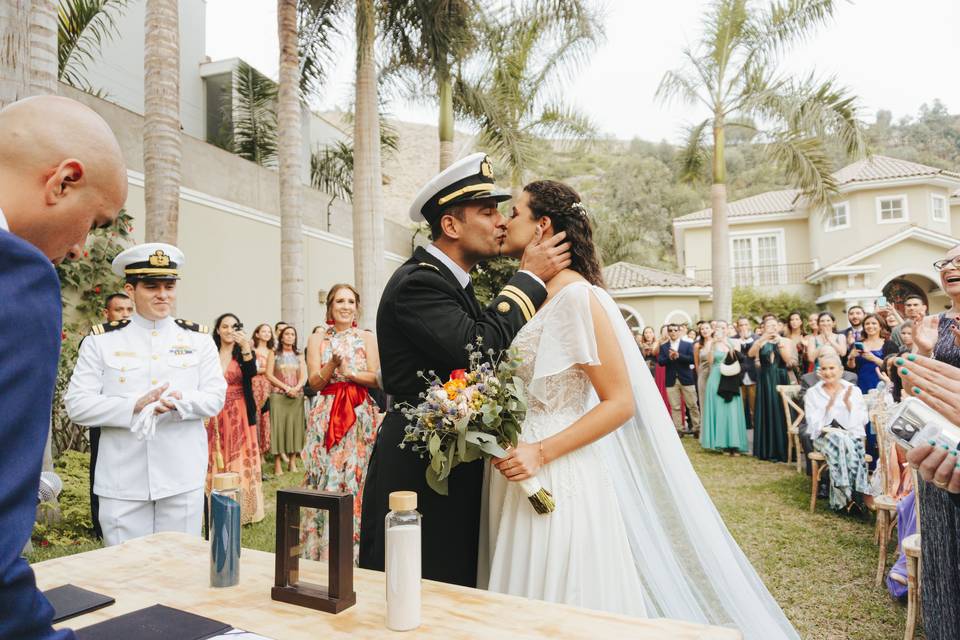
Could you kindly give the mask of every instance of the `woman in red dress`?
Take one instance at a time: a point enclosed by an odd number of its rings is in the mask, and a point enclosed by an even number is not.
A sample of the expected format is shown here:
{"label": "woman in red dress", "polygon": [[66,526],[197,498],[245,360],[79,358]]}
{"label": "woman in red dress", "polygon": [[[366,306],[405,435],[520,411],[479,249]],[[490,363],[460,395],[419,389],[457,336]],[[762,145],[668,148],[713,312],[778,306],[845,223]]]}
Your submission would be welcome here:
{"label": "woman in red dress", "polygon": [[258,522],[264,518],[264,501],[261,476],[260,453],[256,429],[256,413],[251,382],[257,372],[255,359],[249,340],[242,331],[242,324],[236,316],[228,313],[220,316],[214,324],[213,337],[219,351],[221,364],[227,384],[224,406],[220,413],[209,420],[206,427],[208,443],[208,464],[206,486],[206,494],[210,494],[213,474],[224,472],[237,472],[240,478],[241,496],[241,524]]}
{"label": "woman in red dress", "polygon": [[268,323],[263,323],[257,327],[253,334],[253,350],[256,361],[257,373],[252,380],[252,388],[256,413],[258,437],[261,460],[261,467],[265,464],[265,455],[270,451],[270,425],[269,406],[265,407],[273,388],[272,384],[265,376],[269,356],[276,346],[271,327]]}

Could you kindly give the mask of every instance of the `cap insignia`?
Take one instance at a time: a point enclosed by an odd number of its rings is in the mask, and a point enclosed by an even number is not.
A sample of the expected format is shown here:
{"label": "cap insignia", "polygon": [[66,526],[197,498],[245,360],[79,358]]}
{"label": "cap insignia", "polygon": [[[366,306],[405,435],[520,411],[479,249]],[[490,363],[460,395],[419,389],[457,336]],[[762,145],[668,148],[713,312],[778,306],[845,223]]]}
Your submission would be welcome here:
{"label": "cap insignia", "polygon": [[154,253],[150,255],[148,260],[150,265],[154,267],[168,267],[170,264],[170,257],[164,253],[163,249],[157,249]]}
{"label": "cap insignia", "polygon": [[491,181],[494,180],[494,175],[492,170],[492,166],[487,157],[481,162],[481,174],[485,177],[490,179]]}

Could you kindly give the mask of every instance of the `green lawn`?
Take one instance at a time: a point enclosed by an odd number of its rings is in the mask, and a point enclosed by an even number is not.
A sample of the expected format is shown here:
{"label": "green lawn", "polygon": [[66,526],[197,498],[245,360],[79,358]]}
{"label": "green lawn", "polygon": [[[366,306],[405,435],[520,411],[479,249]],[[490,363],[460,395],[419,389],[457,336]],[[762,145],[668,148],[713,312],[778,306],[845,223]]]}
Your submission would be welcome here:
{"label": "green lawn", "polygon": [[[808,513],[809,477],[796,473],[793,466],[758,461],[748,456],[735,458],[703,451],[695,441],[685,437],[683,444],[730,530],[804,639],[876,640],[903,637],[905,606],[892,600],[885,589],[872,586],[877,558],[872,522],[831,513],[824,500],[818,502],[817,513]],[[301,485],[303,473],[287,473],[278,479],[271,474],[264,486],[267,517],[260,523],[243,527],[242,546],[272,552],[275,544],[275,501],[277,488]],[[98,543],[82,540],[80,544],[38,546],[28,559],[32,562],[85,551],[98,547]]]}

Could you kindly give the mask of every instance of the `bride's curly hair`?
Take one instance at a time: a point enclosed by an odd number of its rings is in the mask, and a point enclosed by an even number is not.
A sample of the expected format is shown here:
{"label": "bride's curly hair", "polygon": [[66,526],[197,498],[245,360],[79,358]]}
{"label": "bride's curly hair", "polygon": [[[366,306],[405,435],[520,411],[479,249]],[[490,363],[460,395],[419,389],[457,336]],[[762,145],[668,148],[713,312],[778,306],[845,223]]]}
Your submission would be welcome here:
{"label": "bride's curly hair", "polygon": [[530,197],[529,204],[534,219],[539,220],[545,216],[550,218],[555,233],[566,232],[566,241],[571,242],[571,269],[581,274],[587,281],[596,286],[605,287],[602,274],[602,268],[592,236],[592,228],[586,210],[581,203],[580,195],[571,187],[563,183],[550,180],[541,180],[529,183],[523,189]]}

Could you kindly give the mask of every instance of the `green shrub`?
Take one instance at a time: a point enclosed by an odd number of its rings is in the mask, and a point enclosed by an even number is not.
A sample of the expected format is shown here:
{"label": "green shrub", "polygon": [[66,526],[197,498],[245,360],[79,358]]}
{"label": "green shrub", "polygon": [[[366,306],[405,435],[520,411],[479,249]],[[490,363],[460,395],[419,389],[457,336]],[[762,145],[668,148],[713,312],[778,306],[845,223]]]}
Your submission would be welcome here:
{"label": "green shrub", "polygon": [[791,312],[798,311],[806,319],[807,315],[817,310],[817,305],[813,300],[799,295],[782,292],[775,295],[767,295],[753,288],[745,287],[738,287],[733,290],[732,304],[734,320],[742,316],[750,318],[754,323],[758,323],[764,314],[771,313],[777,316],[780,320],[785,321]]}

